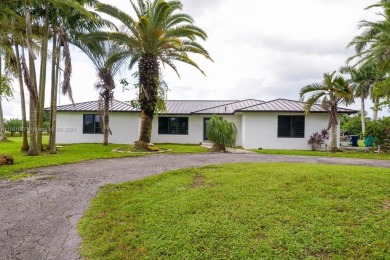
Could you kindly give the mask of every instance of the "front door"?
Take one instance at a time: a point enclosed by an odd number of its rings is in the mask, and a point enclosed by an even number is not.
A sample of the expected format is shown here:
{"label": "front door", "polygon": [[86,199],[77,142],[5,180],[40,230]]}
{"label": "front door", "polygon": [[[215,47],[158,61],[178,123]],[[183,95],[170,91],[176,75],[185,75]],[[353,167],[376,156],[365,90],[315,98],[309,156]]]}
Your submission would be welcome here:
{"label": "front door", "polygon": [[204,136],[204,140],[209,140],[208,138],[207,127],[210,120],[210,118],[204,118],[204,134],[203,132]]}

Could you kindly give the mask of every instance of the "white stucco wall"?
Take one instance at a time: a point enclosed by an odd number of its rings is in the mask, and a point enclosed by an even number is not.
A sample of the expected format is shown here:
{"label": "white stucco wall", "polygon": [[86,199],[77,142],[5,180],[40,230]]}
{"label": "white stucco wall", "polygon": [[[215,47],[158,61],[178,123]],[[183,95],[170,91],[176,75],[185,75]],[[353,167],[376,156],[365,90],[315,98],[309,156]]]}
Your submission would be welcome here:
{"label": "white stucco wall", "polygon": [[314,132],[318,132],[327,127],[329,117],[327,113],[323,114],[313,113],[305,116],[305,138],[278,138],[277,134],[278,122],[278,115],[304,115],[301,113],[273,113],[275,112],[263,113],[254,112],[252,113],[244,113],[243,116],[243,147],[247,149],[255,149],[259,148],[268,149],[289,149],[310,150],[311,146],[307,144],[308,139]]}
{"label": "white stucco wall", "polygon": [[[204,141],[204,136],[203,129],[204,118],[210,118],[212,115],[168,115],[171,117],[188,117],[188,135],[177,135],[161,134],[163,135],[158,134],[158,117],[157,115],[153,121],[152,134],[152,143],[169,143],[192,144],[198,144]],[[242,141],[241,134],[242,134],[241,127],[241,116],[235,115],[224,115],[223,118],[236,124],[238,130],[237,143],[238,147],[242,145]],[[169,117],[162,114],[161,117]]]}
{"label": "white stucco wall", "polygon": [[[305,138],[277,138],[278,115],[303,115],[299,113],[263,113],[253,112],[240,115],[224,115],[223,118],[236,124],[238,132],[236,145],[249,149],[255,149],[259,148],[270,149],[312,149],[307,143],[310,136],[315,132],[327,127],[328,121],[328,114],[310,114],[305,117]],[[102,134],[83,134],[83,114],[90,114],[92,113],[72,112],[59,112],[57,116],[57,143],[61,144],[76,143],[101,143],[103,138]],[[125,113],[115,112],[110,115],[110,127],[113,133],[109,138],[109,143],[126,144],[131,144],[138,139],[140,130],[141,120],[141,113]],[[152,139],[152,143],[170,143],[197,144],[203,142],[203,119],[212,117],[208,115],[191,115],[187,116],[179,115],[168,115],[172,117],[188,117],[189,127],[189,135],[158,135],[158,115],[153,119]],[[339,127],[337,132],[340,133]]]}
{"label": "white stucco wall", "polygon": [[[58,112],[57,117],[57,144],[82,143],[101,143],[103,140],[103,134],[83,134],[83,114],[92,114],[94,113],[82,112]],[[109,136],[109,143],[124,144],[130,144],[137,140],[139,135],[140,123],[141,118],[139,113],[130,113],[114,112],[110,114],[110,128],[113,134]]]}

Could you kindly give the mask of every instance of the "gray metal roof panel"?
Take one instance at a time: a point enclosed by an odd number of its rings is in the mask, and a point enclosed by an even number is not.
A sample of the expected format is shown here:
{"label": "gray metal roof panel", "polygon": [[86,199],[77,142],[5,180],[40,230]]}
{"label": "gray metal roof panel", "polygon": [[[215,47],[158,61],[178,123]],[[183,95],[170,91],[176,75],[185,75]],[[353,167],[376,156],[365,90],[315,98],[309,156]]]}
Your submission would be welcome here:
{"label": "gray metal roof panel", "polygon": [[[283,99],[274,100],[251,106],[237,110],[241,112],[304,112],[304,107],[305,103],[303,102],[291,100]],[[327,113],[328,111],[318,104],[314,104],[312,107],[310,112],[317,113]],[[358,111],[339,107],[338,110],[339,113],[355,113]]]}
{"label": "gray metal roof panel", "polygon": [[235,111],[246,107],[251,106],[265,102],[263,101],[252,99],[246,99],[248,100],[236,101],[226,104],[222,104],[217,106],[204,109],[200,110],[194,111],[191,113],[198,114],[234,114]]}
{"label": "gray metal roof panel", "polygon": [[196,111],[211,108],[209,107],[214,107],[234,102],[238,102],[235,100],[167,100],[166,102],[166,106],[167,110],[164,114],[190,114]]}
{"label": "gray metal roof panel", "polygon": [[[62,112],[67,112],[65,111],[74,112],[95,111],[99,111],[99,101],[88,101],[90,102],[86,102],[71,104],[59,106],[57,107],[57,111]],[[110,111],[115,112],[135,112],[139,111],[128,103],[120,101],[114,99],[114,100],[110,101]],[[48,110],[49,108],[45,109]]]}
{"label": "gray metal roof panel", "polygon": [[[246,100],[167,100],[166,103],[167,111],[160,114],[168,114],[172,115],[179,114],[233,114],[236,112],[304,112],[304,103],[302,102],[284,99],[278,99],[271,101],[265,102],[253,99]],[[73,104],[58,106],[56,111],[63,112],[85,112],[89,111],[94,112],[98,111],[99,107],[99,101],[91,101],[89,102],[85,102]],[[114,100],[110,104],[110,111],[115,112],[140,112],[140,110],[131,106],[130,102],[125,102]],[[326,113],[327,111],[317,104],[312,107],[311,112],[316,113]],[[344,108],[339,108],[339,113],[345,113],[350,114],[355,113],[358,111]]]}

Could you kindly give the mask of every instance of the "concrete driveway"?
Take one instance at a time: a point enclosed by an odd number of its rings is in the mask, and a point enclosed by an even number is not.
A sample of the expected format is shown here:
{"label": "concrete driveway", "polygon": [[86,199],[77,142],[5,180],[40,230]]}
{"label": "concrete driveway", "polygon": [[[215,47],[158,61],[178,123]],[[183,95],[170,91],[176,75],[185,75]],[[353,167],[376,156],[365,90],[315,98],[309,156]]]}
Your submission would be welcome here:
{"label": "concrete driveway", "polygon": [[211,164],[216,164],[232,162],[296,162],[361,165],[390,168],[390,161],[365,160],[322,157],[288,156],[251,154],[188,154],[184,155],[157,155],[133,158],[98,160],[75,164],[44,168],[31,170],[38,173],[33,178],[15,183],[8,181],[0,181],[0,259],[79,259],[77,251],[81,241],[77,233],[76,226],[78,221],[101,186],[110,183],[118,183],[143,178],[169,170],[190,167],[196,167]]}

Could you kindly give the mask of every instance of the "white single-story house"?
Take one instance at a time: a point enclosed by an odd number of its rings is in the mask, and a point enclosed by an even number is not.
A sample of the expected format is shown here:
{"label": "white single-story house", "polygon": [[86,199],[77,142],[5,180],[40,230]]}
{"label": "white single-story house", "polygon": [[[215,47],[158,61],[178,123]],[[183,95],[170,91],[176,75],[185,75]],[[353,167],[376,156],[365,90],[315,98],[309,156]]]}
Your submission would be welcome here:
{"label": "white single-story house", "polygon": [[[152,143],[170,143],[197,144],[207,141],[207,124],[210,117],[214,114],[234,123],[238,130],[237,145],[249,149],[263,148],[268,149],[311,149],[307,141],[312,134],[327,127],[329,116],[328,112],[319,105],[314,105],[310,114],[304,115],[304,102],[282,99],[278,99],[266,102],[253,99],[246,100],[166,100],[166,112],[156,115],[153,121]],[[102,143],[102,134],[99,116],[97,111],[99,106],[98,101],[93,101],[74,104],[57,106],[57,143],[63,144],[74,143]],[[141,114],[139,110],[131,106],[129,102],[112,100],[110,110],[110,128],[112,133],[109,137],[109,143],[128,144],[138,140],[141,123]],[[339,114],[352,114],[358,111],[344,108],[338,108]]]}

